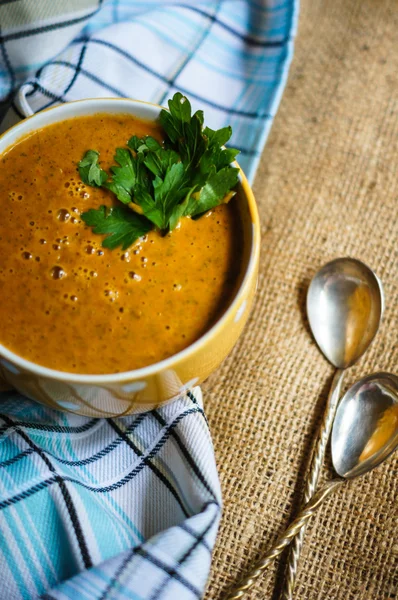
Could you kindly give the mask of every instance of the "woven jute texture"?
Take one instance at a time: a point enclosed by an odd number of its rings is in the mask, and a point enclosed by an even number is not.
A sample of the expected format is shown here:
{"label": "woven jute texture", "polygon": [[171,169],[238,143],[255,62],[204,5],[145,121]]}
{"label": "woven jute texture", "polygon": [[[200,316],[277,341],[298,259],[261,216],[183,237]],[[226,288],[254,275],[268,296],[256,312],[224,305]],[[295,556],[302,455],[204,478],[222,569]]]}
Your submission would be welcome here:
{"label": "woven jute texture", "polygon": [[[346,388],[361,376],[381,369],[398,373],[398,2],[385,0],[302,0],[298,39],[289,79],[254,185],[262,222],[262,252],[259,285],[252,316],[236,348],[218,371],[204,385],[206,408],[213,436],[224,499],[224,510],[206,599],[219,600],[253,560],[278,537],[298,509],[303,478],[315,429],[319,422],[334,371],[312,340],[305,314],[305,295],[311,277],[323,263],[340,256],[353,256],[373,267],[385,286],[386,310],[380,333],[364,357],[346,374]],[[297,600],[391,600],[398,597],[398,452],[381,467],[343,487],[323,505],[307,530],[297,585]],[[249,599],[276,599],[280,595],[282,566],[280,562],[266,572],[250,594]],[[332,476],[330,456],[322,479]]]}

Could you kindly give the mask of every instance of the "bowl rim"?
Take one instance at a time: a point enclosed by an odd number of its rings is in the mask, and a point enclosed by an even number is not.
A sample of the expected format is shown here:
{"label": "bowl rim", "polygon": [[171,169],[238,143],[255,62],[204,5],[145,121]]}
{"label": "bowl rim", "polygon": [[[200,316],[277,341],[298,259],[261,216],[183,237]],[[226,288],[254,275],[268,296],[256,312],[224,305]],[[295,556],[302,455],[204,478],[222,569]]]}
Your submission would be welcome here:
{"label": "bowl rim", "polygon": [[[39,376],[69,383],[106,384],[129,382],[155,375],[160,372],[173,367],[173,365],[187,359],[209,343],[212,337],[221,331],[227,323],[231,315],[238,310],[244,300],[257,266],[260,252],[260,224],[257,206],[251,187],[239,164],[235,161],[240,170],[239,175],[239,180],[252,222],[251,245],[249,259],[241,283],[230,304],[213,326],[194,342],[184,349],[169,357],[145,367],[117,373],[105,374],[80,374],[48,368],[26,359],[15,353],[0,343],[0,362],[4,359],[26,371],[33,373]],[[62,112],[70,105],[93,104],[93,115],[104,113],[112,114],[111,105],[118,103],[125,103],[131,107],[138,105],[145,105],[152,109],[154,118],[163,107],[154,103],[127,98],[89,98],[68,102],[42,110],[24,119],[6,130],[0,137],[0,146],[11,133],[15,134],[20,129],[24,129],[25,123],[49,112]],[[17,138],[1,151],[0,155],[24,136],[35,131],[35,129],[25,133],[21,132],[21,138]],[[109,102],[109,110],[102,108],[96,112],[94,106]],[[72,113],[58,120],[60,121],[75,117]],[[49,123],[38,126],[37,131],[53,123]],[[131,113],[134,117],[134,112],[127,110],[126,114]]]}

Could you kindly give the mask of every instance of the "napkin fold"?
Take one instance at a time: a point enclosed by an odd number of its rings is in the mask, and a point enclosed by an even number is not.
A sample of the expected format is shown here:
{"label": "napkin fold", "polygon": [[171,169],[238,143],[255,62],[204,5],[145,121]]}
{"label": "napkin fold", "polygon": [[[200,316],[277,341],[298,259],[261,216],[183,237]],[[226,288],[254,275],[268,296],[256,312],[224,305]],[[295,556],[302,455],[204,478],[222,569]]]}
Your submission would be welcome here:
{"label": "napkin fold", "polygon": [[220,515],[221,496],[210,434],[203,410],[200,388],[195,388],[193,392],[162,408],[139,415],[121,418],[93,419],[55,411],[29,401],[17,393],[3,392],[0,396],[0,597],[5,600],[17,598],[102,598],[176,598],[200,598],[206,582]]}
{"label": "napkin fold", "polygon": [[[221,496],[211,439],[203,409],[199,387],[168,406],[137,416],[97,420],[51,410],[12,392],[0,392],[0,599],[86,599],[181,600],[203,597],[221,511]],[[124,96],[165,104],[176,90],[188,95],[194,109],[203,108],[208,126],[216,128],[231,124],[234,132],[230,143],[242,151],[239,160],[251,181],[280,99],[292,54],[298,9],[296,0],[231,0],[184,2],[162,0],[14,0],[0,4],[0,114],[2,131],[25,116],[60,103],[87,97]]]}

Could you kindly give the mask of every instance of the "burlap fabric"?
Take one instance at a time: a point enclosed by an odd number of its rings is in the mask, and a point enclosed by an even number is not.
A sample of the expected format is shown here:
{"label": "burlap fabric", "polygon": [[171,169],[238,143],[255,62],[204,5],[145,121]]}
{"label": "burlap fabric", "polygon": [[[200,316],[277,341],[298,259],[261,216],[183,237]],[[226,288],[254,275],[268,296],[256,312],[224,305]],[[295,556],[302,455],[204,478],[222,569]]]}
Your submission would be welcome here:
{"label": "burlap fabric", "polygon": [[[297,510],[303,476],[314,431],[319,421],[333,372],[311,338],[305,316],[305,297],[309,279],[322,264],[338,256],[354,256],[371,265],[383,281],[386,294],[386,313],[381,330],[365,357],[346,375],[346,388],[361,376],[380,369],[398,373],[397,332],[398,326],[398,1],[379,0],[303,0],[296,50],[287,88],[262,160],[254,187],[262,220],[262,254],[259,287],[251,320],[233,353],[204,386],[206,409],[213,435],[224,498],[224,512],[206,598],[218,600],[257,555],[274,541]],[[398,597],[398,452],[385,465],[340,490],[323,506],[307,531],[295,597],[301,600],[391,600]],[[274,565],[248,596],[252,599],[277,599],[281,588],[281,566]],[[324,476],[331,476],[330,460]]]}

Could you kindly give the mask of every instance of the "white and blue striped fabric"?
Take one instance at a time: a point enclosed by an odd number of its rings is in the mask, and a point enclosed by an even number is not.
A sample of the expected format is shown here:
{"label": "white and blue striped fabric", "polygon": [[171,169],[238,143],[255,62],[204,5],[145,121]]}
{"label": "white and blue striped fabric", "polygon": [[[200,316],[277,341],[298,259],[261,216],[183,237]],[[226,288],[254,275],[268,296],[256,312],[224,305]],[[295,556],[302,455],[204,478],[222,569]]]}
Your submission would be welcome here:
{"label": "white and blue striped fabric", "polygon": [[[98,420],[52,411],[9,391],[0,392],[0,600],[34,599],[179,600],[201,598],[204,592],[221,512],[221,498],[211,439],[203,409],[199,387],[168,406],[139,416]],[[114,96],[130,97],[162,104],[177,90],[189,96],[194,108],[204,109],[208,126],[221,127],[230,123],[234,131],[232,144],[241,150],[240,162],[251,181],[281,96],[291,58],[298,10],[298,0],[185,0],[3,0],[0,4],[0,112],[3,130],[20,118],[56,104],[85,97]]]}

